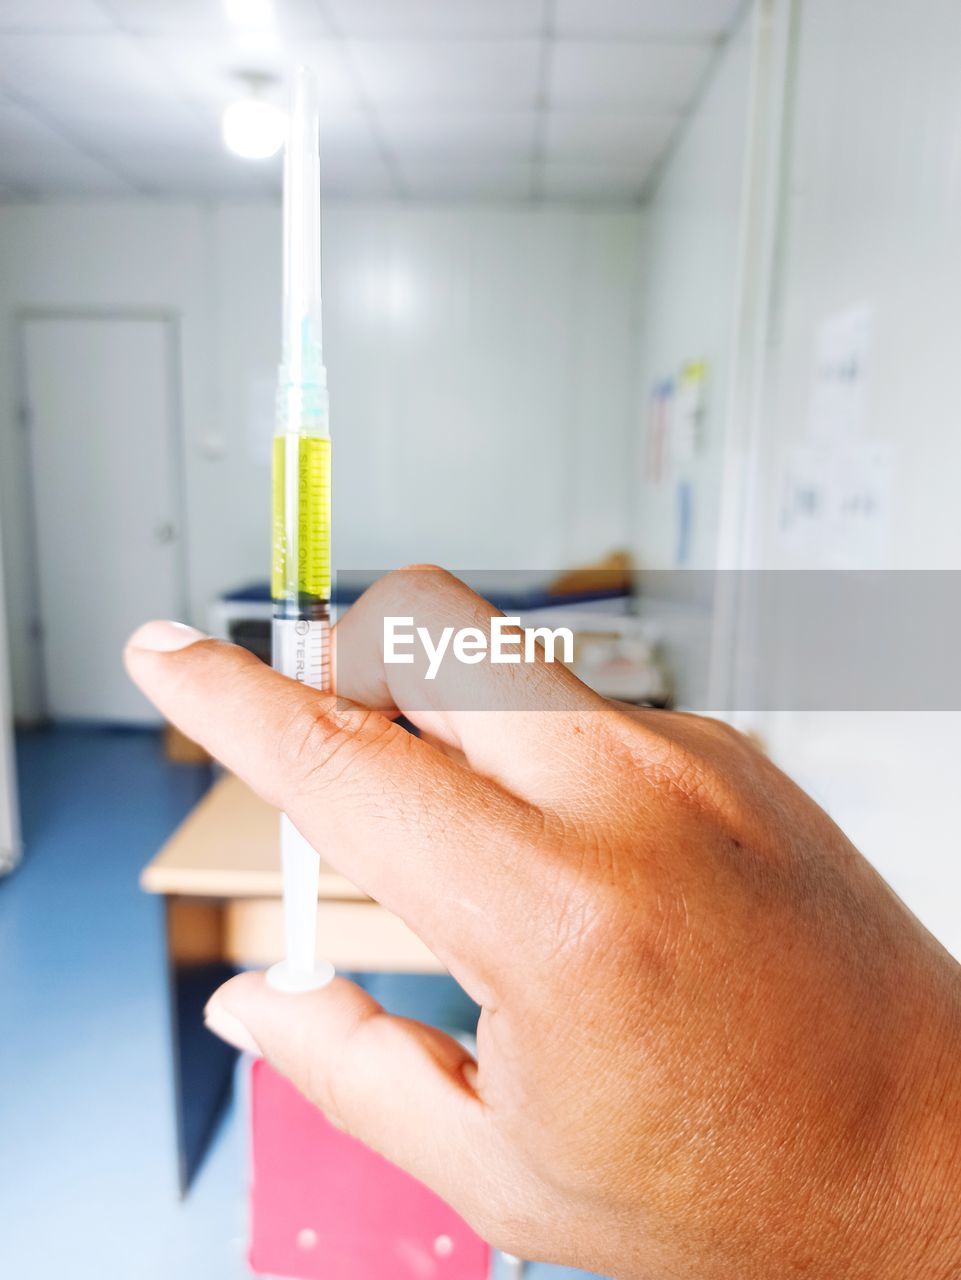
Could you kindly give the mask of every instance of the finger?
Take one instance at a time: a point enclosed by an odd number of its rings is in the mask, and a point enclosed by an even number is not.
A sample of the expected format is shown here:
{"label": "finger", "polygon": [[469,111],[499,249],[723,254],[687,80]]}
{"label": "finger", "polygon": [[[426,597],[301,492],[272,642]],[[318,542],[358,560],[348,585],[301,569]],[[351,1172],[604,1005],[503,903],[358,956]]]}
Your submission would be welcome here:
{"label": "finger", "polygon": [[[529,806],[423,743],[383,716],[329,694],[321,694],[276,673],[246,651],[167,624],[151,622],[133,636],[124,656],[131,676],[163,714],[289,817],[325,860],[406,921],[480,1002],[489,996],[488,984],[508,966],[497,958],[515,948],[525,954],[529,933],[522,921],[540,891],[535,860],[527,856],[539,824]],[[513,893],[502,893],[509,877]]]}
{"label": "finger", "polygon": [[[415,659],[404,663],[388,661],[385,655],[385,618],[405,618],[405,633],[424,627],[436,645],[445,628],[476,628],[491,646],[491,621],[503,614],[455,577],[440,569],[418,566],[385,575],[346,612],[334,629],[332,670],[336,691],[349,699],[380,709],[386,715],[403,714],[425,732],[462,752],[473,768],[542,803],[567,795],[583,776],[583,768],[563,768],[568,746],[605,704],[558,660],[548,661],[544,648],[538,647],[534,661],[498,664],[485,660],[468,666],[458,660],[449,646],[432,678],[428,678],[429,657],[422,644],[405,647],[403,656]],[[515,656],[525,656],[519,646]]]}
{"label": "finger", "polygon": [[421,1180],[462,1212],[471,1213],[480,1172],[490,1165],[490,1124],[487,1112],[469,1083],[474,1059],[456,1040],[423,1024],[387,1015],[378,1003],[353,984],[339,978],[322,991],[289,997],[271,990],[260,974],[247,973],[230,980],[214,996],[205,1011],[209,1028],[237,1047],[258,1052],[336,1124]]}

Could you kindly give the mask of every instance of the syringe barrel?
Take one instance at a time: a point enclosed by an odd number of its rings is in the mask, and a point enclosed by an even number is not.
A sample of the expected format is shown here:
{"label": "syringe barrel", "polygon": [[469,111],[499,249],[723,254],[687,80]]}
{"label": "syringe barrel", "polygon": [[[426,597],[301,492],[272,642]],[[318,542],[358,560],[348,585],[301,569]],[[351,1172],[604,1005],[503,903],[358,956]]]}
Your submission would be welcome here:
{"label": "syringe barrel", "polygon": [[[316,80],[306,68],[298,68],[293,77],[284,177],[284,257],[283,352],[279,375],[273,454],[272,640],[274,668],[289,677],[321,691],[330,687],[330,447],[326,377],[322,352],[320,267],[319,119]],[[318,968],[315,951],[319,859],[316,852],[285,815],[281,821],[286,951],[286,964],[279,966],[284,990],[303,990],[326,984],[334,974],[329,963]]]}
{"label": "syringe barrel", "polygon": [[326,615],[330,594],[330,476],[329,403],[321,343],[319,119],[316,78],[306,67],[300,67],[293,73],[284,176],[284,253],[283,358],[279,369],[273,453],[273,509],[272,594],[278,619],[310,621]]}

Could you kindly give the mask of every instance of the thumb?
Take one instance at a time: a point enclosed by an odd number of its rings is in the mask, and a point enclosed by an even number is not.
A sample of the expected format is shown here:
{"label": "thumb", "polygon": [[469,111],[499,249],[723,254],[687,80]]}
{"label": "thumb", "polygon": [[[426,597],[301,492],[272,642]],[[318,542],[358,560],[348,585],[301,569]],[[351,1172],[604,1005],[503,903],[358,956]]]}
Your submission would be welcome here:
{"label": "thumb", "polygon": [[388,1015],[380,1005],[354,984],[338,977],[321,991],[291,995],[275,992],[260,973],[244,973],[230,980],[213,995],[205,1012],[208,1028],[238,1048],[259,1052],[337,1125],[419,1179],[468,1216],[479,1166],[483,1167],[488,1143],[486,1111],[470,1084],[475,1068],[473,1057],[453,1038],[423,1024]]}

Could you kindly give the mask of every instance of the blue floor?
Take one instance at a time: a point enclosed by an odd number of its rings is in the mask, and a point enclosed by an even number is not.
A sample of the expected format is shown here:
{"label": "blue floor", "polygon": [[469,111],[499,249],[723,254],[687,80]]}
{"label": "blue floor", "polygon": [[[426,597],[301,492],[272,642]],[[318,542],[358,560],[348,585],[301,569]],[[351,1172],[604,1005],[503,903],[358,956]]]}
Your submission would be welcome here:
{"label": "blue floor", "polygon": [[[19,736],[18,761],[25,855],[21,868],[0,882],[0,1275],[6,1280],[208,1280],[239,1280],[250,1275],[244,1259],[246,1157],[241,1103],[228,1114],[186,1201],[177,1200],[171,1099],[167,1067],[167,1013],[160,904],[138,890],[138,873],[206,787],[206,769],[167,763],[155,733],[87,728],[59,728]],[[394,980],[371,984],[389,1006],[440,1021],[464,1015],[463,1005],[448,987]],[[581,1273],[532,1265],[528,1280],[557,1280]]]}

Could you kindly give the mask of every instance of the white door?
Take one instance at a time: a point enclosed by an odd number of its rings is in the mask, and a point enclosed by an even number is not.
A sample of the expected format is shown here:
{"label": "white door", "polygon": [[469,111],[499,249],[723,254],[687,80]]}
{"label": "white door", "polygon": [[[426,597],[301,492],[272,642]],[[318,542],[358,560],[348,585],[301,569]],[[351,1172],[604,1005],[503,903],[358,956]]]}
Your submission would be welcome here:
{"label": "white door", "polygon": [[179,450],[174,325],[163,318],[50,315],[25,319],[23,337],[37,555],[39,631],[48,713],[51,717],[133,723],[157,722],[156,713],[126,678],[120,657],[125,639],[138,624],[150,618],[181,616],[184,608],[179,519]]}

